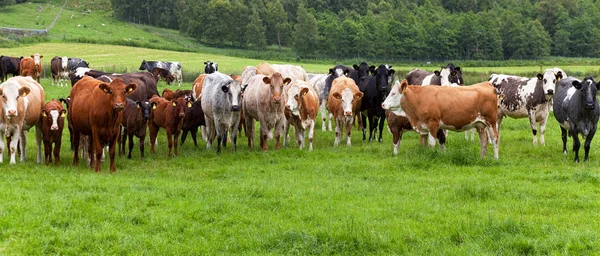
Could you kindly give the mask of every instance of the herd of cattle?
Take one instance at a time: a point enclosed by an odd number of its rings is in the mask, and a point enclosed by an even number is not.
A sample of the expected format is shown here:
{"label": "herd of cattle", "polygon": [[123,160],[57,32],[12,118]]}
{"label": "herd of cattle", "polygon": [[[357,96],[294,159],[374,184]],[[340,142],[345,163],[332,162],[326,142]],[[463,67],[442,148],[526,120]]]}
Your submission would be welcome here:
{"label": "herd of cattle", "polygon": [[[41,143],[44,143],[44,164],[59,163],[62,131],[67,118],[74,164],[79,164],[79,152],[98,173],[107,145],[111,172],[116,171],[115,159],[116,145],[124,155],[127,138],[130,159],[135,137],[139,138],[140,154],[144,158],[144,139],[149,130],[151,150],[154,154],[159,128],[166,129],[169,156],[178,154],[177,147],[190,132],[195,145],[199,127],[209,149],[217,138],[216,153],[230,141],[234,152],[238,134],[244,129],[249,149],[254,147],[255,119],[260,125],[260,148],[267,150],[267,140],[275,137],[275,148],[288,144],[290,126],[294,126],[296,140],[300,148],[306,147],[304,135],[308,133],[308,149],[312,150],[317,114],[321,112],[323,131],[332,131],[332,118],[335,122],[335,146],[340,143],[345,127],[346,145],[350,146],[352,127],[357,125],[363,134],[363,140],[371,141],[382,140],[385,119],[393,136],[393,151],[396,155],[404,132],[413,130],[421,134],[421,144],[440,145],[441,150],[445,149],[446,130],[461,131],[476,130],[479,134],[482,158],[486,155],[487,143],[492,142],[494,158],[498,160],[499,130],[504,117],[529,118],[534,143],[544,143],[544,134],[549,111],[553,110],[562,130],[563,150],[566,155],[567,134],[573,137],[575,161],[579,161],[580,133],[585,139],[585,160],[588,160],[590,146],[600,114],[596,93],[600,86],[590,77],[580,80],[569,76],[560,68],[548,69],[532,78],[492,74],[487,81],[465,87],[461,68],[450,64],[433,73],[417,69],[407,73],[402,81],[394,81],[395,72],[390,65],[369,66],[366,62],[352,66],[336,65],[326,74],[309,74],[300,66],[263,63],[245,67],[240,75],[227,75],[218,71],[218,65],[210,61],[205,62],[205,73],[197,77],[191,90],[165,90],[159,95],[156,83],[162,78],[169,84],[175,80],[181,85],[182,78],[181,63],[143,60],[139,70],[150,71],[124,74],[107,73],[91,69],[83,59],[57,56],[51,59],[52,85],[64,86],[70,80],[72,88],[68,97],[45,102],[44,88],[39,84],[43,55],[35,54],[27,57],[0,56],[1,77],[0,92],[2,99],[0,122],[0,163],[5,149],[5,139],[9,145],[10,163],[14,164],[18,152],[23,162],[26,158],[26,131],[36,126],[37,162],[42,163]],[[14,76],[7,80],[8,73]]]}

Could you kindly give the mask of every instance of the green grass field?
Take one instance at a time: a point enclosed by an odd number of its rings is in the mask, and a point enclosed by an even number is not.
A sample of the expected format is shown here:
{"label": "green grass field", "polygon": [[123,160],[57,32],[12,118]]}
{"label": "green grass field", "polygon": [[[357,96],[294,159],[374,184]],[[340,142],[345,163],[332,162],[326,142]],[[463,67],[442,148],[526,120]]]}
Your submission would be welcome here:
{"label": "green grass field", "polygon": [[[334,133],[320,131],[321,121],[317,123],[314,152],[300,151],[295,145],[275,151],[273,141],[269,141],[270,150],[248,149],[245,135],[238,139],[238,151],[233,153],[230,146],[219,155],[213,150],[206,150],[203,140],[197,149],[189,137],[177,157],[168,158],[164,129],[159,134],[159,146],[155,155],[146,147],[146,159],[141,161],[136,141],[132,161],[123,156],[117,157],[117,174],[110,174],[107,162],[99,175],[83,164],[72,166],[73,153],[69,151],[68,132],[65,128],[60,166],[36,165],[33,131],[28,134],[28,161],[10,165],[5,155],[0,170],[0,254],[177,254],[340,254],[344,255],[389,254],[427,255],[432,254],[470,255],[533,254],[590,255],[600,252],[600,226],[598,210],[600,206],[600,156],[597,143],[593,142],[589,162],[573,163],[573,152],[563,156],[558,125],[551,113],[546,132],[546,146],[533,146],[528,120],[505,119],[501,131],[500,160],[494,161],[489,146],[487,158],[479,159],[479,142],[465,141],[463,133],[450,133],[446,152],[419,146],[417,133],[406,133],[397,157],[392,155],[391,134],[384,130],[384,142],[366,143],[357,130],[353,132],[351,147],[333,147]],[[200,70],[206,59],[216,61],[224,72],[239,73],[244,65],[256,65],[261,61],[214,55],[163,51],[118,46],[46,43],[19,48],[0,49],[2,55],[24,55],[39,52],[45,55],[45,65],[53,55],[77,56],[88,60],[94,68],[126,67],[133,72],[143,59],[179,60],[185,69]],[[47,100],[67,96],[71,87],[52,87],[50,79],[43,79]],[[326,70],[330,65],[306,65],[308,72]],[[474,80],[467,72],[486,68],[463,67],[468,80]],[[517,70],[528,70],[539,72],[540,67],[525,67]],[[507,67],[492,72],[509,72],[516,69]],[[564,67],[568,71],[579,72],[578,68]],[[166,87],[161,81],[159,91]],[[181,87],[191,88],[190,82]]]}

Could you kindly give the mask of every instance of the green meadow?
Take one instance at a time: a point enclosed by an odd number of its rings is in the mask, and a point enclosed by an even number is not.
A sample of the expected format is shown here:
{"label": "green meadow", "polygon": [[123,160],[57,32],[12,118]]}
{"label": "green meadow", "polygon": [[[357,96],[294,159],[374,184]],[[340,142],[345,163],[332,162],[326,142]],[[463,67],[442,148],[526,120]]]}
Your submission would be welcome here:
{"label": "green meadow", "polygon": [[[588,255],[600,252],[600,185],[598,144],[593,142],[589,162],[573,163],[573,153],[563,154],[559,128],[551,112],[547,126],[545,146],[534,145],[527,119],[505,119],[501,129],[500,160],[494,161],[490,145],[486,159],[479,158],[479,143],[465,140],[464,133],[450,133],[446,152],[420,146],[416,132],[405,133],[398,156],[392,155],[391,135],[385,129],[383,142],[364,142],[359,131],[353,130],[351,147],[333,146],[334,132],[321,132],[321,120],[317,121],[314,151],[299,150],[295,143],[280,150],[274,150],[274,141],[269,141],[269,151],[263,152],[257,148],[248,149],[246,135],[238,136],[238,152],[232,152],[230,144],[220,155],[206,148],[203,139],[196,148],[189,136],[177,157],[167,157],[166,134],[161,130],[156,154],[150,153],[146,142],[146,158],[141,160],[137,140],[132,159],[117,156],[117,172],[111,175],[106,161],[99,174],[83,164],[72,166],[73,153],[69,149],[68,130],[64,129],[60,165],[46,166],[35,163],[35,142],[33,130],[28,133],[27,161],[10,166],[5,153],[0,172],[0,254],[260,254],[340,254],[344,255],[389,254],[513,255],[534,254]],[[88,60],[92,68],[136,70],[142,59],[176,60],[182,63],[184,69],[199,73],[206,59],[218,62],[221,70],[227,73],[239,73],[244,65],[255,65],[263,60],[238,58],[200,53],[186,53],[106,45],[44,43],[18,48],[0,49],[4,55],[28,55],[35,52],[43,53],[46,66],[53,55],[77,56]],[[49,78],[43,78],[42,83],[46,91],[46,100],[67,96],[71,87],[53,87]],[[463,67],[467,81],[478,80],[468,72],[511,72],[514,68]],[[332,64],[303,65],[309,72],[324,73]],[[518,67],[518,71],[538,73],[541,67]],[[568,72],[585,72],[576,67],[562,67]],[[191,82],[185,82],[181,88],[191,89]],[[159,91],[168,87],[161,81]],[[398,71],[412,68],[398,66]]]}

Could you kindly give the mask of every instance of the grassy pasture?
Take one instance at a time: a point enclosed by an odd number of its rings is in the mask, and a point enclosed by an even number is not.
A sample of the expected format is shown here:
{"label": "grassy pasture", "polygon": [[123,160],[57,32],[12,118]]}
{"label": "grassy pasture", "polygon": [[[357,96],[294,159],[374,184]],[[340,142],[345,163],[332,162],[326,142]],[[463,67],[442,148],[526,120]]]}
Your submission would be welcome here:
{"label": "grassy pasture", "polygon": [[[446,152],[420,147],[416,133],[406,133],[397,157],[392,155],[391,135],[385,130],[383,143],[364,143],[357,131],[353,132],[351,147],[333,147],[334,133],[316,130],[314,152],[299,151],[295,145],[275,151],[273,141],[269,141],[269,152],[248,148],[245,135],[238,138],[238,152],[232,153],[230,145],[218,156],[201,141],[196,149],[189,136],[178,157],[168,158],[165,133],[161,130],[156,154],[151,154],[146,145],[146,159],[140,159],[136,141],[132,160],[122,156],[117,158],[117,174],[110,174],[106,162],[100,175],[81,164],[77,167],[71,164],[73,155],[68,149],[68,130],[64,131],[60,166],[36,165],[33,131],[28,134],[28,161],[9,166],[6,155],[0,167],[0,254],[346,254],[453,254],[470,255],[493,254],[592,254],[599,252],[600,158],[597,143],[592,143],[590,162],[573,164],[573,154],[563,155],[558,126],[551,113],[546,132],[546,146],[532,146],[528,120],[505,119],[501,132],[500,161],[494,161],[490,151],[485,159],[479,159],[479,143],[464,140],[464,133],[450,133]],[[200,69],[205,59],[217,61],[224,72],[239,72],[244,65],[256,65],[261,61],[203,54],[167,52],[126,47],[77,44],[41,44],[24,48],[0,49],[1,54],[22,55],[39,52],[45,55],[46,63],[54,55],[78,56],[88,60],[93,68],[125,67],[136,70],[142,58],[180,60],[185,69]],[[68,96],[69,87],[52,87],[49,79],[42,79],[47,99]],[[305,67],[311,72],[317,72],[328,65]],[[473,80],[466,71],[480,68],[463,67],[468,80]],[[518,70],[539,71],[539,67],[525,67]],[[190,82],[181,87],[191,88]],[[159,90],[167,87],[161,82]]]}

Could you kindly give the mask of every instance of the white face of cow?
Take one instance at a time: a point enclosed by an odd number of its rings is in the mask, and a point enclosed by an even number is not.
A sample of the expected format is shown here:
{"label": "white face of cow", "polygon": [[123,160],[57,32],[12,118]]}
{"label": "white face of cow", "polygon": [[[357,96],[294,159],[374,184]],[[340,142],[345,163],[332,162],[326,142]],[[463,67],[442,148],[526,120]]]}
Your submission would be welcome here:
{"label": "white face of cow", "polygon": [[289,87],[287,94],[289,94],[288,95],[286,103],[286,108],[291,111],[293,115],[298,116],[299,116],[299,108],[300,92],[301,88],[298,85],[294,84]]}
{"label": "white face of cow", "polygon": [[37,53],[31,56],[34,60],[34,64],[37,66],[40,66],[41,62],[41,59],[43,56]]}
{"label": "white face of cow", "polygon": [[222,85],[221,88],[228,98],[229,102],[230,102],[231,108],[230,110],[236,112],[241,110],[242,92],[240,83],[236,81],[232,81],[227,85]]}
{"label": "white face of cow", "polygon": [[402,84],[398,81],[395,82],[389,94],[385,100],[382,104],[383,109],[392,111],[395,114],[401,116],[406,116],[406,115],[402,108],[400,103],[403,96],[401,89],[402,91],[402,86],[406,86],[407,84],[406,80],[402,80]]}
{"label": "white face of cow", "polygon": [[4,111],[3,114],[9,118],[12,118],[18,116],[18,97],[24,97],[30,92],[29,88],[25,87],[19,89],[19,85],[15,82],[11,81],[8,81],[3,84],[2,89],[0,89],[0,95],[2,98],[2,107]]}
{"label": "white face of cow", "polygon": [[68,67],[68,58],[69,57],[65,56],[61,58],[61,66],[63,70],[66,70]]}
{"label": "white face of cow", "polygon": [[58,130],[59,128],[58,124],[58,120],[61,114],[58,110],[51,110],[50,113],[50,115],[52,119],[52,124],[50,128],[52,130]]}
{"label": "white face of cow", "polygon": [[351,89],[347,88],[341,92],[341,105],[345,116],[350,118],[353,114],[353,105],[352,103],[355,97],[354,94]]}
{"label": "white face of cow", "polygon": [[[546,98],[548,100],[552,98],[555,91],[556,85],[558,81],[558,79],[554,71],[555,70],[550,69],[545,71],[541,77],[542,79],[543,91]],[[539,74],[537,78],[540,78]]]}
{"label": "white face of cow", "polygon": [[345,76],[344,73],[343,69],[339,68],[335,69],[334,74],[337,76],[335,77],[340,77]]}

